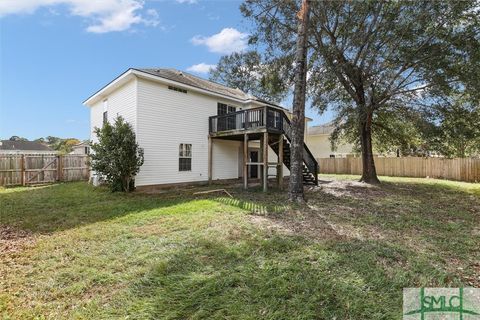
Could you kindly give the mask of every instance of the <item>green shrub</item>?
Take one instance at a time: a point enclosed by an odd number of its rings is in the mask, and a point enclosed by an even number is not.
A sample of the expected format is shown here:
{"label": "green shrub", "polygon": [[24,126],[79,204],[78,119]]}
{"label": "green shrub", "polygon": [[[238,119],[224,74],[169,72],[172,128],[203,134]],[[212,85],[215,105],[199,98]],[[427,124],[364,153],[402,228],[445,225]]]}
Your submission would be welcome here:
{"label": "green shrub", "polygon": [[118,191],[128,192],[133,190],[134,186],[134,178],[144,161],[143,150],[136,142],[136,138],[132,126],[128,123],[119,115],[112,124],[105,122],[102,128],[95,128],[94,132],[98,139],[98,143],[92,143],[91,148],[92,152],[91,157],[91,166],[92,170],[103,176],[113,192]]}

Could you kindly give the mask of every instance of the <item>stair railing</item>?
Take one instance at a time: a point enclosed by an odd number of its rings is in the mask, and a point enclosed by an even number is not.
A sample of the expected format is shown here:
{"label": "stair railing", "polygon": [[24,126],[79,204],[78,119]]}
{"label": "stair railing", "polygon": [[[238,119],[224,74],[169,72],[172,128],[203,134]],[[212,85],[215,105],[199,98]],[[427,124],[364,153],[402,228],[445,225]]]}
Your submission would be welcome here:
{"label": "stair railing", "polygon": [[[304,142],[303,153],[303,160],[305,164],[311,173],[314,174],[315,181],[318,185],[318,163],[306,144]],[[282,112],[282,125],[283,131],[285,135],[291,144],[292,131],[291,124],[290,120],[285,113],[286,112]]]}
{"label": "stair railing", "polygon": [[[245,130],[266,127],[267,129],[284,133],[290,143],[291,143],[292,131],[290,119],[289,119],[284,111],[280,109],[266,106],[262,107],[242,110],[218,116],[213,116],[209,117],[209,133],[215,133],[233,130]],[[315,175],[315,181],[318,182],[318,163],[306,144],[304,144],[303,153],[303,160],[309,171],[311,173]]]}

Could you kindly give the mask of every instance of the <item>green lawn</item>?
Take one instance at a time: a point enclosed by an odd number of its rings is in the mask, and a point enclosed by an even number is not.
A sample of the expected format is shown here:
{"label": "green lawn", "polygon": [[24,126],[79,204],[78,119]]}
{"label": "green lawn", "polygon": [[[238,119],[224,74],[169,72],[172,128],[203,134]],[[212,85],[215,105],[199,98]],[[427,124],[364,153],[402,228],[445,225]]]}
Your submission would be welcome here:
{"label": "green lawn", "polygon": [[95,188],[83,183],[72,183],[33,188],[0,189],[0,317],[7,319],[324,319],[401,319],[402,288],[425,286],[480,286],[480,185],[433,180],[382,177],[382,187],[369,187],[356,182],[353,176],[321,176],[321,188],[308,189],[308,206],[289,208],[285,193],[274,191],[264,194],[255,190],[245,192],[234,187],[229,188],[235,199],[219,194],[194,196],[193,192],[206,188],[175,190],[153,195],[113,194],[102,188]]}

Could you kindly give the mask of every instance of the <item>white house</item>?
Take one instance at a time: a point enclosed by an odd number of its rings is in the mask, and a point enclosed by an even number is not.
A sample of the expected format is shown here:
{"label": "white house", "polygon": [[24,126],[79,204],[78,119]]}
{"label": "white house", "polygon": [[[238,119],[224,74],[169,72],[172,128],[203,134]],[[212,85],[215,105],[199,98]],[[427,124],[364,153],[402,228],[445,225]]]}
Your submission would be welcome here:
{"label": "white house", "polygon": [[[245,188],[249,179],[260,178],[265,191],[270,177],[276,176],[279,186],[290,165],[289,147],[290,131],[289,111],[279,106],[262,100],[247,94],[238,89],[234,89],[173,69],[140,69],[130,68],[86,100],[84,104],[90,108],[92,140],[96,140],[93,131],[95,127],[101,127],[104,121],[112,121],[119,114],[134,127],[138,144],[144,149],[144,163],[135,179],[135,186],[141,188],[149,186],[178,184],[243,178]],[[304,182],[309,183],[316,183],[318,166],[312,154],[304,145]]]}
{"label": "white house", "polygon": [[305,138],[306,143],[315,157],[316,158],[343,157],[354,154],[353,145],[348,143],[344,143],[340,142],[336,147],[336,150],[332,150],[331,145],[329,138],[334,129],[333,123],[327,123],[320,125],[316,126],[312,126],[308,128],[308,132]]}
{"label": "white house", "polygon": [[85,141],[72,146],[72,151],[68,154],[86,155],[88,155],[90,152],[90,146],[88,141]]}

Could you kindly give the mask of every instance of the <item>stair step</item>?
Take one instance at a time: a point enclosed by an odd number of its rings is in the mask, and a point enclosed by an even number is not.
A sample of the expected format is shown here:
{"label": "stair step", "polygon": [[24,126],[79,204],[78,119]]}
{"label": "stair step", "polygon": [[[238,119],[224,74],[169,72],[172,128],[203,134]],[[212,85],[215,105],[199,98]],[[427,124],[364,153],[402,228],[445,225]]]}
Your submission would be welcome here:
{"label": "stair step", "polygon": [[[308,185],[316,185],[316,180],[314,174],[310,172],[307,166],[303,163],[302,172],[302,176],[303,184]],[[283,155],[284,157],[283,162],[286,167],[290,169],[291,165],[290,156],[291,158],[291,154],[290,143],[285,138],[283,141]],[[279,144],[277,139],[269,139],[268,143],[272,150],[278,155],[280,149]]]}

